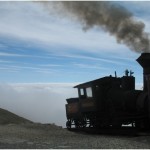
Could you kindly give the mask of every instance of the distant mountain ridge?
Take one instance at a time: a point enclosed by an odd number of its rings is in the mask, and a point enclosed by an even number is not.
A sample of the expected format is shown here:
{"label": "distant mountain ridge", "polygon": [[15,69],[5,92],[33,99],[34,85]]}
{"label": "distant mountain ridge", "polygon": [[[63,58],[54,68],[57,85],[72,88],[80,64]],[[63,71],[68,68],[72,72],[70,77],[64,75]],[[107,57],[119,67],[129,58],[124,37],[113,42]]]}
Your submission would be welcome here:
{"label": "distant mountain ridge", "polygon": [[11,112],[4,109],[0,108],[0,123],[1,125],[8,124],[16,124],[29,123],[33,123],[31,121],[17,115]]}

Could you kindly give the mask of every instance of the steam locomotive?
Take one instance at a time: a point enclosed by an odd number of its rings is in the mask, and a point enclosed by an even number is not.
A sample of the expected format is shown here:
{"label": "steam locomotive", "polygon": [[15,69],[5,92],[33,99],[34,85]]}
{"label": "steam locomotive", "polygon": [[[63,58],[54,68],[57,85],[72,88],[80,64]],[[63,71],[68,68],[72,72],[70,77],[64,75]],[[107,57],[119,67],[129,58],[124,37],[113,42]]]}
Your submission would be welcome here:
{"label": "steam locomotive", "polygon": [[125,75],[122,77],[112,76],[108,76],[91,81],[73,87],[78,89],[78,98],[70,98],[65,100],[67,101],[66,108],[66,115],[67,119],[66,126],[67,128],[71,128],[96,127],[100,128],[111,127],[119,128],[123,125],[127,125],[132,124],[133,127],[141,128],[150,129],[150,53],[142,53],[140,57],[136,60],[143,68],[143,90],[135,90],[135,78],[132,71],[129,72],[128,70],[125,71]]}

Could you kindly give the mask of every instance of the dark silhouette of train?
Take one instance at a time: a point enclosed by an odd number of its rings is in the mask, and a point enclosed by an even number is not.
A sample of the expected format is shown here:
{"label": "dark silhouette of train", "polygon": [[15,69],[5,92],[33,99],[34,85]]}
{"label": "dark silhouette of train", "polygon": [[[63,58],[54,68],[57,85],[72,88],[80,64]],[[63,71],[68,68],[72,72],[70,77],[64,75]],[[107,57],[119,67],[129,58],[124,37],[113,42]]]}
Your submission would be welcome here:
{"label": "dark silhouette of train", "polygon": [[74,87],[78,89],[78,98],[71,98],[67,99],[66,110],[66,114],[67,118],[66,127],[69,128],[76,127],[74,128],[92,127],[96,127],[101,128],[110,127],[119,128],[123,125],[127,125],[132,124],[133,127],[149,129],[150,127],[150,53],[142,53],[140,57],[136,60],[143,68],[143,90],[135,90],[135,78],[132,71],[129,72],[128,70],[125,71],[125,75],[122,77],[117,77],[115,72],[115,77],[111,76],[107,76],[99,79],[80,84]]}

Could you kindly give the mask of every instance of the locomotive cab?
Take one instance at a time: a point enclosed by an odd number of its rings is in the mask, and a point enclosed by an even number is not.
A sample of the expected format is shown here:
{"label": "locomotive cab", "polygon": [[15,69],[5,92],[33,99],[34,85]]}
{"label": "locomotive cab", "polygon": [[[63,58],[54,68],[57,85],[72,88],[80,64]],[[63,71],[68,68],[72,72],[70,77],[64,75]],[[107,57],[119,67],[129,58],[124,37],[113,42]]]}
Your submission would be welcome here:
{"label": "locomotive cab", "polygon": [[87,84],[81,86],[80,84],[77,88],[78,88],[78,92],[79,98],[80,108],[81,112],[95,111],[96,109],[95,105],[94,92],[92,85],[85,85]]}

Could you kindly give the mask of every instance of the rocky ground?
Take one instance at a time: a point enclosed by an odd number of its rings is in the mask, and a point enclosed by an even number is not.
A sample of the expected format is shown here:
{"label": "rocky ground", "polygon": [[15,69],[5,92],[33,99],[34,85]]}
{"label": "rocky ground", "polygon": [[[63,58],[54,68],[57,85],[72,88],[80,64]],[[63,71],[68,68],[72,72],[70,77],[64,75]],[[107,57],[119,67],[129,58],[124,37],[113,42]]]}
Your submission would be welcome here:
{"label": "rocky ground", "polygon": [[0,109],[0,149],[44,149],[98,149],[123,149],[147,149],[145,148],[150,149],[150,134],[137,136],[129,135],[124,135],[96,134],[78,133],[72,132],[57,126],[53,124],[44,124],[34,123],[26,119],[16,115],[6,110],[2,109]]}
{"label": "rocky ground", "polygon": [[150,149],[150,136],[141,135],[139,136],[128,136],[106,135],[102,134],[104,135],[97,134],[99,135],[94,135],[82,133],[75,133],[54,125],[48,124],[27,123],[25,124],[14,124],[0,125],[0,149],[31,149],[29,148],[36,149],[68,149],[79,149],[77,148],[84,149],[110,149],[108,148],[115,149],[140,149],[146,149],[144,148]]}

